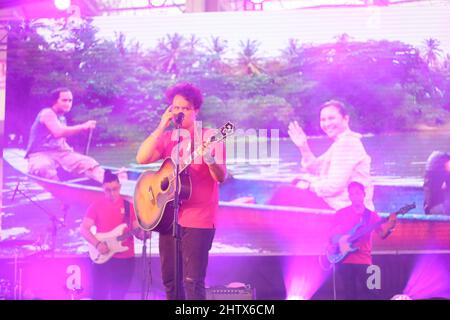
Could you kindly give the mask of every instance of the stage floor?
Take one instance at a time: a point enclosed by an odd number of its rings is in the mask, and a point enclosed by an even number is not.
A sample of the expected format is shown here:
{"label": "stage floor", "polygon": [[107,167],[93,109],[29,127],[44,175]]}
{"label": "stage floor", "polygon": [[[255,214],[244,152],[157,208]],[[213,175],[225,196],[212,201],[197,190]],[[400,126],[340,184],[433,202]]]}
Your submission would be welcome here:
{"label": "stage floor", "polygon": [[[255,300],[311,299],[316,300],[330,300],[334,299],[333,276],[332,269],[327,269],[321,262],[319,256],[216,255],[210,256],[206,282],[206,286],[212,288],[225,286],[231,283],[240,283],[255,290]],[[43,255],[15,261],[14,257],[0,259],[0,283],[5,283],[3,290],[5,294],[6,283],[13,289],[16,273],[16,287],[21,286],[20,296],[16,290],[16,298],[29,299],[54,299],[58,300],[89,299],[91,290],[91,262],[87,256],[59,256],[53,257]],[[391,299],[395,294],[407,293],[415,299],[450,298],[450,252],[416,254],[375,254],[372,261],[380,274],[380,288],[375,288],[378,299]],[[151,271],[149,275],[151,282],[147,296],[149,300],[164,300],[164,290],[162,286],[159,257],[154,255],[147,260]],[[143,279],[143,260],[137,256],[132,283],[126,299],[137,300],[141,299]],[[342,285],[337,278],[335,285],[338,296],[342,293]],[[71,290],[74,286],[83,288],[78,292]],[[8,298],[14,299],[12,290]]]}

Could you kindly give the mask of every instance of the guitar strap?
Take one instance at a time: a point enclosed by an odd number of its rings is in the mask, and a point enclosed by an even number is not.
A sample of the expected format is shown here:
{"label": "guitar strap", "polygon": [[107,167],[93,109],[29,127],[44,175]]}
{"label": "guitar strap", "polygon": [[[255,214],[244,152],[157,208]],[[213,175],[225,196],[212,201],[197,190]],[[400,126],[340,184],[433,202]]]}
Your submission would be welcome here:
{"label": "guitar strap", "polygon": [[369,209],[365,208],[365,209],[362,220],[362,225],[366,227],[369,225],[371,216],[371,211]]}
{"label": "guitar strap", "polygon": [[124,207],[125,211],[124,218],[123,222],[127,224],[129,228],[131,228],[130,221],[130,203],[128,201],[124,200],[123,199],[124,203]]}

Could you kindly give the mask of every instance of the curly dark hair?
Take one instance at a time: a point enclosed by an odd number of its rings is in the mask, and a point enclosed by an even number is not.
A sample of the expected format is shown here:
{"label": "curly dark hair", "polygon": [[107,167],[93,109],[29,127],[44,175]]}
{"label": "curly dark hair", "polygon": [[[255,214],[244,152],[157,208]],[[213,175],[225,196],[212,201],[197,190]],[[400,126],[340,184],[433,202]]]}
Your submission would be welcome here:
{"label": "curly dark hair", "polygon": [[203,102],[203,97],[201,92],[199,88],[190,83],[182,82],[175,85],[167,89],[165,96],[170,104],[176,95],[180,95],[186,99],[190,103],[191,103],[195,110],[199,110]]}

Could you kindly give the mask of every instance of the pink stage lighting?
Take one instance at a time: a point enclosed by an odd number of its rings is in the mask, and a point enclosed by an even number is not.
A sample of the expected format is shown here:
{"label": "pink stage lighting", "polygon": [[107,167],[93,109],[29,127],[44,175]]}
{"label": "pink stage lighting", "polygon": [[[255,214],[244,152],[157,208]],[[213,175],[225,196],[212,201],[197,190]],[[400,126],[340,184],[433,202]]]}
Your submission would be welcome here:
{"label": "pink stage lighting", "polygon": [[390,299],[393,300],[412,300],[411,297],[407,296],[409,295],[402,294],[398,294],[394,296]]}
{"label": "pink stage lighting", "polygon": [[405,289],[404,289],[403,294],[407,295],[413,299],[445,298],[450,299],[450,263],[447,255],[438,255],[426,254],[419,257],[417,260]]}
{"label": "pink stage lighting", "polygon": [[320,288],[331,272],[330,270],[324,270],[315,256],[299,256],[297,257],[291,257],[286,259],[284,266],[284,279],[286,291],[286,300],[310,300],[319,288]]}
{"label": "pink stage lighting", "polygon": [[300,295],[295,295],[295,294],[293,295],[288,295],[287,300],[307,300],[306,298]]}

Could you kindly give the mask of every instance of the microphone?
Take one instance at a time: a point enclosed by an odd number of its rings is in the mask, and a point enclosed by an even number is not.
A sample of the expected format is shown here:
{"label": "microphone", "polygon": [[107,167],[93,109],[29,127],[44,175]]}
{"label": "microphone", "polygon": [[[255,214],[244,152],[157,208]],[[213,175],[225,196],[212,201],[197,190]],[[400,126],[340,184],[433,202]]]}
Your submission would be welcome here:
{"label": "microphone", "polygon": [[175,122],[176,124],[181,126],[183,120],[185,115],[183,114],[185,113],[180,112],[182,113],[178,113],[176,117]]}
{"label": "microphone", "polygon": [[13,202],[18,191],[20,182],[19,181],[16,185],[16,187],[12,196],[11,201],[12,202]]}

